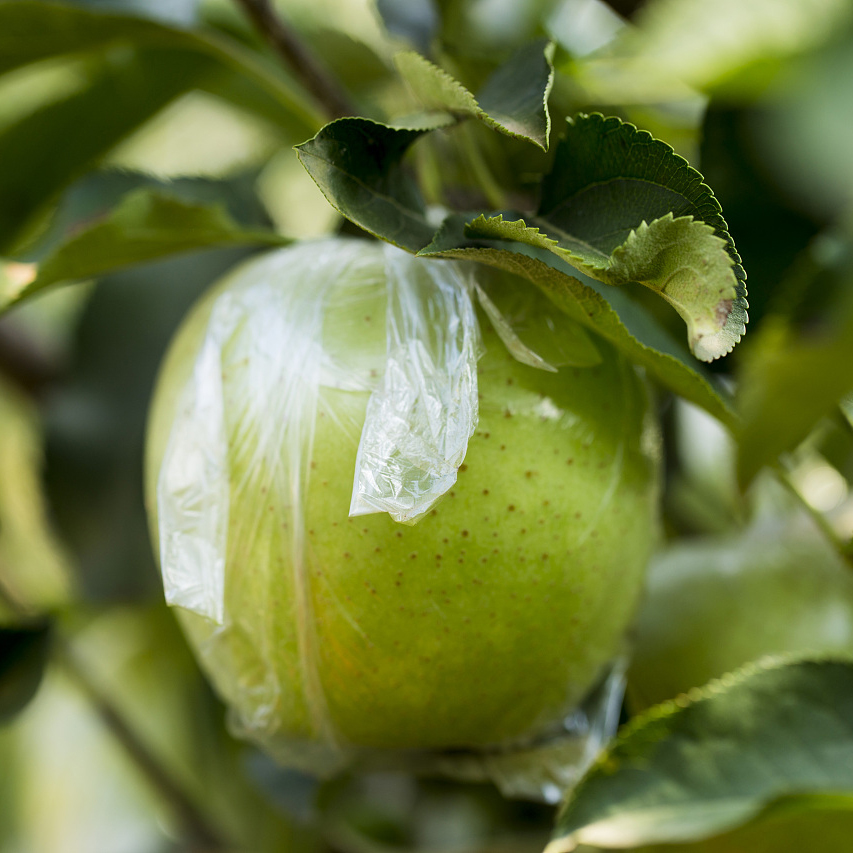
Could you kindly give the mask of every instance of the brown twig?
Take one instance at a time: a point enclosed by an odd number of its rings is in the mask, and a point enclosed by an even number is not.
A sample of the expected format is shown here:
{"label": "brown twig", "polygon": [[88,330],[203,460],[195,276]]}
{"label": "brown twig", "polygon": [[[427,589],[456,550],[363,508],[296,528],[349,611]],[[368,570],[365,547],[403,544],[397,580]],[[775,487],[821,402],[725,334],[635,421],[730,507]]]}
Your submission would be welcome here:
{"label": "brown twig", "polygon": [[119,742],[134,764],[171,809],[188,850],[194,853],[222,853],[232,848],[225,843],[194,802],[136,733],[116,706],[90,675],[67,641],[57,636],[55,643],[58,656],[68,673],[84,694],[114,738]]}
{"label": "brown twig", "polygon": [[276,13],[270,0],[236,0],[250,18],[255,26],[284,60],[287,65],[298,77],[304,86],[324,108],[331,118],[357,115],[346,93],[335,78],[318,62],[314,55],[284,23]]}
{"label": "brown twig", "polygon": [[48,386],[61,376],[60,364],[22,328],[11,323],[9,318],[4,318],[0,325],[0,373],[28,395],[38,398]]}

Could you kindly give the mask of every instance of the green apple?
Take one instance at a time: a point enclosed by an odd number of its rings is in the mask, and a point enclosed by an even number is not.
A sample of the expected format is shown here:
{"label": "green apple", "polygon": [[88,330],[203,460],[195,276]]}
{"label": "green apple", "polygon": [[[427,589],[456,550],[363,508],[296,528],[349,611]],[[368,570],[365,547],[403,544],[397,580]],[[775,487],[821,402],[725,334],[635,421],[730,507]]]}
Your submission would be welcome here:
{"label": "green apple", "polygon": [[[595,367],[547,372],[519,363],[482,316],[479,322],[484,353],[478,364],[479,419],[454,485],[414,526],[397,523],[385,513],[350,517],[353,474],[369,394],[360,378],[382,376],[386,361],[387,251],[375,243],[337,240],[288,248],[249,262],[226,279],[193,311],[176,338],[163,367],[150,418],[147,463],[147,499],[152,520],[156,520],[158,480],[183,390],[193,380],[216,305],[234,294],[255,306],[238,322],[249,351],[229,338],[222,343],[222,408],[228,443],[228,476],[221,498],[229,502],[224,554],[224,619],[221,625],[191,611],[179,611],[191,643],[244,731],[290,761],[311,766],[336,750],[473,748],[519,741],[557,722],[581,700],[620,648],[641,590],[644,570],[657,533],[657,444],[644,384],[632,367],[603,341],[596,342],[602,359]],[[329,280],[328,268],[340,263],[322,306],[322,354],[314,347],[312,361],[297,361],[304,350],[282,336],[272,354],[253,342],[264,336],[275,315],[274,299],[251,297],[260,287],[296,296],[295,312]],[[395,254],[395,276],[422,276],[421,284],[459,267]],[[317,393],[293,388],[294,375],[327,358],[336,366]],[[282,478],[279,444],[291,445],[298,432],[300,461]],[[549,311],[550,302],[518,279],[529,292],[528,315]],[[279,373],[293,380],[280,397],[275,390]],[[427,292],[424,317],[430,315],[432,296]]]}
{"label": "green apple", "polygon": [[647,594],[638,618],[633,660],[628,674],[628,695],[636,710],[681,694],[763,656],[773,654],[853,654],[853,573],[807,517],[763,518],[739,535],[712,537],[676,545],[653,560],[649,570]]}

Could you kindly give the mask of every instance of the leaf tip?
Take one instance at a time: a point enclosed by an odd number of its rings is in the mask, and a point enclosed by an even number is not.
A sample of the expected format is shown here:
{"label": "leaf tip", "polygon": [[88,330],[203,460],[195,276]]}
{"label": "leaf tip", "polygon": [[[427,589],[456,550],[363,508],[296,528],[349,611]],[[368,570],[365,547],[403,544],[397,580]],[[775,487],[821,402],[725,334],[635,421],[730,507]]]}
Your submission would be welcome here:
{"label": "leaf tip", "polygon": [[698,333],[690,342],[691,350],[697,358],[705,362],[711,362],[731,352],[746,332],[746,326],[748,322],[747,303],[745,298],[739,295],[733,299],[725,298],[720,300],[715,307],[715,312],[721,327],[716,333]]}

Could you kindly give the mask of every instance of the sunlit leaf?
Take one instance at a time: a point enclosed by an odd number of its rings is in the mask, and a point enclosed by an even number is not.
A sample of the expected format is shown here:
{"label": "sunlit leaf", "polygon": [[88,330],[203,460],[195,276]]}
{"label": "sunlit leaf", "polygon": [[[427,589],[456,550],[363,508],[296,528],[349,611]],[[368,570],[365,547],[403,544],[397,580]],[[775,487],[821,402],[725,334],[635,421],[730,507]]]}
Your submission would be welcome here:
{"label": "sunlit leaf", "polygon": [[[559,817],[555,837],[547,853],[575,850],[579,843],[611,849],[625,849],[647,844],[692,841],[715,835],[751,820],[766,807],[784,797],[832,795],[853,790],[853,663],[825,661],[787,663],[770,658],[673,702],[658,706],[629,725],[570,795]],[[853,808],[853,797],[847,797],[847,808]]]}
{"label": "sunlit leaf", "polygon": [[[713,4],[698,3],[691,0],[652,0],[643,5],[636,19],[636,28],[624,31],[622,42],[614,47],[613,54],[633,59],[634,74],[642,74],[650,65],[662,76],[668,75],[702,89],[710,89],[727,83],[740,72],[761,70],[763,64],[771,74],[777,68],[779,61],[820,44],[849,21],[853,10],[847,0],[753,0],[745,3],[738,0],[726,0]],[[751,87],[748,78],[738,85]]]}
{"label": "sunlit leaf", "polygon": [[[792,850],[801,853],[848,853],[853,830],[853,814],[849,797],[842,795],[834,796],[820,795],[812,797],[801,796],[776,802],[748,823],[735,829],[701,841],[682,844],[666,844],[634,849],[633,853],[787,853]],[[578,853],[592,853],[598,848],[578,847]]]}
{"label": "sunlit leaf", "polygon": [[319,122],[319,113],[296,84],[277,70],[273,70],[240,44],[209,33],[204,35],[186,29],[172,28],[152,20],[116,14],[97,13],[71,5],[33,0],[8,0],[0,4],[0,74],[49,58],[87,53],[111,53],[119,63],[127,48],[175,51],[195,55],[199,62],[204,58],[214,75],[208,88],[226,98],[232,95],[241,106],[288,125],[298,122],[309,132]]}
{"label": "sunlit leaf", "polygon": [[153,115],[185,88],[188,81],[196,79],[195,70],[182,62],[180,55],[138,54],[130,52],[123,63],[99,63],[93,68],[90,84],[82,90],[33,112],[0,133],[0,162],[10,165],[0,171],[0,250],[13,250],[16,241],[27,235],[34,222],[61,190],[93,164],[129,133]]}
{"label": "sunlit leaf", "polygon": [[141,189],[127,195],[120,205],[105,219],[76,234],[60,245],[40,264],[37,279],[15,293],[6,295],[6,302],[0,301],[0,310],[32,296],[45,288],[60,282],[86,280],[136,264],[160,259],[176,254],[205,248],[250,245],[280,246],[290,241],[270,231],[243,227],[235,222],[220,205],[201,205],[188,203],[158,191]]}
{"label": "sunlit leaf", "polygon": [[441,68],[414,52],[405,52],[397,55],[396,62],[401,74],[424,105],[429,108],[446,110],[453,114],[477,118],[494,129],[511,136],[530,140],[543,149],[547,149],[550,130],[550,117],[547,102],[553,80],[552,47],[543,39],[522,48],[492,74],[476,97],[464,86]]}
{"label": "sunlit leaf", "polygon": [[236,100],[242,108],[276,121],[281,127],[304,137],[316,127],[316,119],[285,79],[270,73],[242,48],[149,21],[126,16],[97,14],[67,6],[32,1],[0,3],[0,74],[48,58],[84,55],[89,80],[65,97],[46,104],[4,128],[0,137],[0,162],[14,165],[0,174],[0,250],[11,253],[30,237],[58,192],[94,164],[133,131],[181,93],[193,88],[205,89],[223,98]]}
{"label": "sunlit leaf", "polygon": [[43,435],[37,408],[31,400],[4,379],[0,383],[0,586],[20,602],[37,612],[48,611],[68,603],[72,586],[69,565],[58,537],[52,529],[41,480],[43,461]]}

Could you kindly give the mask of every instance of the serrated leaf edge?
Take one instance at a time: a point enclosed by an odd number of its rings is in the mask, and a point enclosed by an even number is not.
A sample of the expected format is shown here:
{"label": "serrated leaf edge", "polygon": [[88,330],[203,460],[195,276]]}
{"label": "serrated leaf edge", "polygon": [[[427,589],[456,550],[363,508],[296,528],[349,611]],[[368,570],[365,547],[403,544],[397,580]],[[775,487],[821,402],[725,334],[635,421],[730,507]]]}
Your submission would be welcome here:
{"label": "serrated leaf edge", "polygon": [[[634,280],[624,275],[612,274],[620,259],[651,225],[643,220],[637,228],[631,230],[625,241],[614,249],[609,258],[593,247],[588,248],[603,258],[600,264],[581,257],[565,247],[539,226],[529,224],[522,218],[515,220],[505,220],[502,213],[492,217],[482,214],[465,224],[465,235],[482,239],[512,241],[514,237],[528,236],[529,240],[520,241],[550,251],[577,269],[606,284],[617,286]],[[731,288],[721,294],[717,308],[720,326],[716,333],[694,333],[694,320],[682,307],[667,296],[664,288],[650,288],[675,307],[688,326],[688,341],[691,351],[701,361],[710,362],[731,352],[736,344],[741,340],[746,328],[748,303],[741,292],[745,292],[736,278],[735,264],[727,250],[726,255],[733,273]],[[674,223],[695,222],[707,229],[725,251],[728,244],[709,223],[691,216],[674,217],[671,212],[655,220],[652,224],[668,220]],[[483,226],[502,225],[518,226],[519,234],[503,236],[485,233]],[[589,245],[567,233],[565,236],[577,243]],[[551,232],[560,231],[545,223]]]}
{"label": "serrated leaf edge", "polygon": [[[679,370],[686,369],[692,374],[693,379],[706,389],[717,404],[712,408],[705,403],[698,403],[733,430],[737,423],[737,416],[731,406],[709,382],[699,372],[671,354],[657,349],[642,342],[629,330],[610,303],[601,295],[576,278],[555,267],[546,264],[542,261],[523,254],[489,245],[484,251],[502,252],[512,258],[522,257],[546,267],[551,273],[569,280],[582,287],[604,315],[612,315],[615,323],[641,354],[653,354],[664,364],[669,364]],[[507,268],[479,255],[485,248],[473,246],[430,250],[447,225],[447,220],[438,230],[432,242],[417,253],[420,257],[451,258],[473,261],[502,269]],[[588,313],[589,321],[581,321],[583,325],[621,349],[620,343],[602,330]],[[520,262],[515,262],[513,270],[507,270],[539,286],[537,281],[526,272]],[[660,377],[659,381],[669,387],[667,379]],[[636,361],[636,353],[628,357]]]}
{"label": "serrated leaf edge", "polygon": [[603,127],[605,133],[614,132],[623,126],[636,133],[640,137],[674,158],[679,165],[679,169],[686,172],[690,179],[689,187],[692,191],[696,189],[701,190],[714,211],[715,216],[718,220],[718,224],[708,223],[725,242],[728,250],[734,262],[735,277],[743,284],[744,290],[742,296],[746,297],[746,273],[742,265],[742,259],[737,251],[724,217],[722,207],[713,190],[705,181],[703,175],[695,168],[669,144],[653,135],[650,131],[642,129],[618,116],[606,116],[601,112],[581,113],[566,118],[567,125],[575,125],[580,121],[599,122]]}
{"label": "serrated leaf edge", "polygon": [[[556,820],[558,824],[562,816],[583,790],[585,779],[599,770],[606,771],[610,754],[640,731],[651,725],[673,717],[689,707],[710,701],[717,696],[728,692],[759,674],[803,663],[835,663],[853,666],[853,656],[844,656],[837,653],[817,654],[791,652],[764,656],[711,680],[704,685],[696,687],[645,710],[629,721],[591,765],[579,783],[571,789],[559,810]],[[584,828],[569,835],[556,837],[557,829],[543,853],[573,853],[584,840],[573,837]],[[776,798],[759,803],[750,809],[747,818],[755,817]]]}
{"label": "serrated leaf edge", "polygon": [[469,102],[467,108],[453,110],[444,105],[440,106],[453,116],[477,118],[489,127],[507,136],[528,141],[544,151],[548,150],[551,127],[551,119],[548,102],[554,79],[553,63],[551,59],[553,55],[553,43],[549,42],[544,49],[550,70],[543,95],[542,104],[546,119],[546,130],[544,143],[525,133],[514,131],[493,117],[481,107],[475,95],[465,86],[447,71],[415,51],[410,50],[397,52],[394,57],[394,62],[401,76],[417,97],[419,97],[400,66],[400,59],[404,57],[408,60],[413,60],[437,76],[465,100]]}

